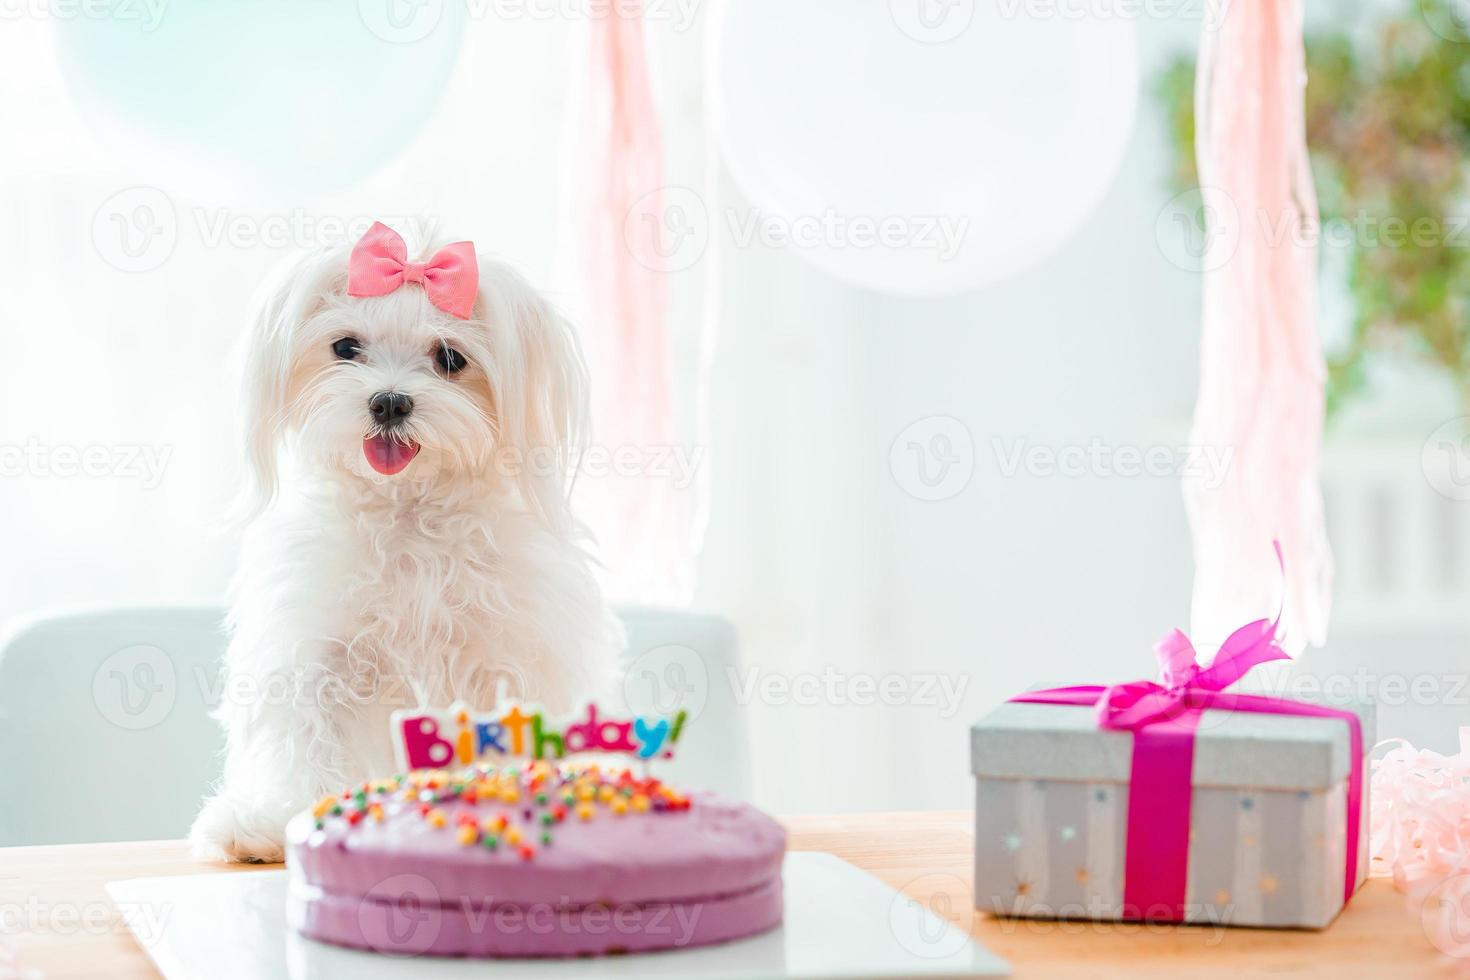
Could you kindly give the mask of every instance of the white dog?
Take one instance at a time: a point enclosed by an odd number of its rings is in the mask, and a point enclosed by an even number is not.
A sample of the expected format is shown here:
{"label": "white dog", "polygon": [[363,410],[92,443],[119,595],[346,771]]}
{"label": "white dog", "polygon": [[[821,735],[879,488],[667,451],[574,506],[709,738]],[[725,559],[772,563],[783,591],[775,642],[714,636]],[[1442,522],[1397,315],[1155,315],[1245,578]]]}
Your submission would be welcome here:
{"label": "white dog", "polygon": [[569,460],[581,445],[587,414],[586,371],[572,330],[518,275],[503,265],[476,256],[468,242],[447,246],[422,263],[409,262],[402,238],[378,224],[353,248],[319,252],[295,263],[267,295],[248,343],[244,402],[248,456],[259,496],[234,585],[225,685],[217,715],[228,733],[223,782],[195,821],[191,837],[197,857],[280,861],[286,820],[325,793],[393,771],[388,718],[394,709],[462,701],[485,708],[504,692],[561,710],[601,689],[620,635],[590,571],[584,532],[569,510]]}

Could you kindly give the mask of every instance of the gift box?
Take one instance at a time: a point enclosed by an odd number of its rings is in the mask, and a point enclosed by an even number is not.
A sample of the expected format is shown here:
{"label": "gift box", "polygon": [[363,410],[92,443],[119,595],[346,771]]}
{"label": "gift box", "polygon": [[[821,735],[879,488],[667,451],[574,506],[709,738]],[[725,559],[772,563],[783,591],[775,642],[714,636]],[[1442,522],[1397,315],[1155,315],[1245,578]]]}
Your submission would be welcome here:
{"label": "gift box", "polygon": [[1373,745],[1373,705],[1358,703],[1331,708],[1280,698],[1224,691],[1256,663],[1286,657],[1274,644],[1274,624],[1262,622],[1245,627],[1229,640],[1208,671],[1194,665],[1194,651],[1177,631],[1160,646],[1163,680],[1102,687],[1055,688],[1030,692],[1002,705],[971,728],[972,770],[976,780],[975,895],[977,909],[1007,916],[1212,923],[1245,926],[1324,928],[1335,918],[1367,874],[1368,781],[1364,747]]}

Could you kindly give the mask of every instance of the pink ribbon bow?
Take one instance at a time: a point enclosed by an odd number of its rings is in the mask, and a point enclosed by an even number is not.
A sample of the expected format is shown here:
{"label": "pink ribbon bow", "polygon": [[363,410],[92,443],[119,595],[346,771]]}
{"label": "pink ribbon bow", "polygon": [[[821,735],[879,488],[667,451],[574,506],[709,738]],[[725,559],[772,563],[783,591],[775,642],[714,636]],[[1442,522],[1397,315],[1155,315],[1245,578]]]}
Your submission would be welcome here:
{"label": "pink ribbon bow", "polygon": [[1262,663],[1289,658],[1276,642],[1277,621],[1258,620],[1238,629],[1225,641],[1210,668],[1200,668],[1192,643],[1179,629],[1172,630],[1154,648],[1160,664],[1160,682],[1141,680],[1109,686],[1075,686],[1031,692],[1010,699],[1015,702],[1095,706],[1099,728],[1132,731],[1134,738],[1128,794],[1123,918],[1184,922],[1193,787],[1192,774],[1195,733],[1204,709],[1341,719],[1349,726],[1350,754],[1346,807],[1345,904],[1356,890],[1363,775],[1363,744],[1360,719],[1352,712],[1265,696],[1226,693],[1222,690]]}
{"label": "pink ribbon bow", "polygon": [[1180,717],[1187,709],[1205,701],[1204,694],[1220,692],[1260,664],[1290,658],[1276,642],[1276,623],[1262,619],[1235,630],[1221,647],[1211,667],[1200,668],[1192,641],[1181,631],[1175,628],[1154,646],[1160,669],[1160,682],[1143,680],[1114,685],[1104,690],[1097,703],[1098,727],[1115,730],[1136,730],[1152,723]]}
{"label": "pink ribbon bow", "polygon": [[474,245],[469,242],[458,242],[443,247],[424,263],[408,262],[406,244],[400,235],[380,222],[375,222],[351,250],[348,271],[348,295],[356,297],[382,296],[391,293],[407,282],[420,283],[434,306],[460,319],[468,319],[472,314],[478,288],[478,267]]}

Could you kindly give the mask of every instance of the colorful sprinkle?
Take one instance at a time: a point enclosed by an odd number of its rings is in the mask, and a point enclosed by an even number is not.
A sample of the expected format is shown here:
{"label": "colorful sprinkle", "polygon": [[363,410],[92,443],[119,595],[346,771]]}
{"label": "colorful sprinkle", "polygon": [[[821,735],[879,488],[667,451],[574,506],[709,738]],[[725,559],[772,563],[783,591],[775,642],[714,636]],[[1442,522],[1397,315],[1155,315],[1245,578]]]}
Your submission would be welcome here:
{"label": "colorful sprinkle", "polygon": [[[406,815],[414,811],[435,830],[453,826],[455,839],[466,848],[477,844],[494,853],[504,843],[527,861],[533,858],[538,848],[552,846],[554,827],[574,816],[583,822],[595,819],[600,806],[616,815],[681,812],[690,808],[691,801],[657,779],[630,770],[573,764],[552,765],[542,760],[526,767],[499,770],[485,763],[459,770],[421,770],[384,780],[368,781],[339,795],[324,796],[310,809],[317,829],[326,829],[329,817],[340,817],[351,828],[367,820],[380,824],[395,814]],[[501,801],[512,808],[488,812],[495,801]]]}

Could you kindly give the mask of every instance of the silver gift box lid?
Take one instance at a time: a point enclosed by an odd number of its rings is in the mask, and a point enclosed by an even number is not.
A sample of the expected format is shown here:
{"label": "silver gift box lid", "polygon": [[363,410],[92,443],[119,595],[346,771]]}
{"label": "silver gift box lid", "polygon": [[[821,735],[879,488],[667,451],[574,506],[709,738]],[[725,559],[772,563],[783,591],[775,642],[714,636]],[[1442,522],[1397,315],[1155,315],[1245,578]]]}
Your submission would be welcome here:
{"label": "silver gift box lid", "polygon": [[[1206,709],[1196,732],[1193,772],[1194,786],[1319,790],[1335,786],[1348,775],[1350,748],[1347,725],[1336,719]],[[971,765],[974,776],[1125,783],[1130,779],[1133,733],[1098,728],[1094,707],[1005,702],[971,728]],[[1365,754],[1374,744],[1376,710],[1371,703],[1356,701],[1331,706],[1355,712],[1361,721]]]}

